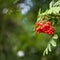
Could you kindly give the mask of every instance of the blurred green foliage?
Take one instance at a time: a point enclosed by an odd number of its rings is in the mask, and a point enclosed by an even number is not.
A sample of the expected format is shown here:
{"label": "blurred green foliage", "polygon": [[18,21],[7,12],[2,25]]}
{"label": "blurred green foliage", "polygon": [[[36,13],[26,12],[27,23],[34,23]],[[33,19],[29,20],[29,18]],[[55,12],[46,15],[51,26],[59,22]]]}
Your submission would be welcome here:
{"label": "blurred green foliage", "polygon": [[[33,29],[34,29],[34,25],[37,19],[37,15],[38,15],[39,8],[41,8],[42,12],[46,10],[49,6],[49,4],[51,0],[31,0],[31,4],[27,3],[29,4],[25,3],[29,0],[0,0],[0,60],[14,60],[12,59],[17,60],[54,60],[52,59],[56,60],[60,60],[60,56],[59,58],[60,53],[59,48],[60,47],[59,44],[55,50],[54,48],[55,52],[53,50],[48,56],[44,57],[42,55],[43,51],[46,47],[48,42],[49,42],[49,38],[46,38],[50,36],[46,34],[40,34],[38,35],[39,34],[35,33]],[[30,7],[29,11],[26,13],[25,12],[27,11],[24,12],[25,14],[22,13],[22,9],[25,9],[23,8],[21,8],[21,6],[22,3]],[[19,51],[24,51],[25,55],[22,57],[17,56],[17,52]],[[59,30],[57,31],[59,34],[60,30],[59,32],[60,28],[60,26],[59,26],[55,28]],[[25,5],[22,5],[22,7],[23,6]],[[24,8],[26,9],[26,7]]]}

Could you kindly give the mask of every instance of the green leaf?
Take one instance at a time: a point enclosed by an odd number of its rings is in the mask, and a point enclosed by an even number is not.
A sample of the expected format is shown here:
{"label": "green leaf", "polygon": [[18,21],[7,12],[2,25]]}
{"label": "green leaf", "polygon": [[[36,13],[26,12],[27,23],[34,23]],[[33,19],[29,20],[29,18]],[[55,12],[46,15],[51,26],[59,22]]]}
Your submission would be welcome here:
{"label": "green leaf", "polygon": [[43,56],[46,54],[48,54],[48,48],[46,48],[43,54]]}
{"label": "green leaf", "polygon": [[52,39],[50,42],[50,44],[54,47],[56,47],[56,43],[55,40]]}
{"label": "green leaf", "polygon": [[60,0],[56,2],[53,6],[55,7],[56,6],[60,6]]}
{"label": "green leaf", "polygon": [[51,53],[51,47],[50,42],[47,47],[43,53],[43,57],[46,53],[47,55],[49,50]]}
{"label": "green leaf", "polygon": [[60,10],[60,7],[52,7],[52,8],[48,10],[48,14],[53,14],[51,13],[55,14],[59,14]]}
{"label": "green leaf", "polygon": [[39,9],[37,21],[40,21],[41,17],[40,19],[41,12],[41,9]]}
{"label": "green leaf", "polygon": [[52,45],[48,44],[48,48],[51,53],[51,46]]}
{"label": "green leaf", "polygon": [[52,8],[54,3],[54,0],[52,0],[50,3],[49,7]]}
{"label": "green leaf", "polygon": [[58,35],[56,33],[53,37],[53,39],[58,39]]}
{"label": "green leaf", "polygon": [[[45,54],[48,54],[48,51],[51,52],[51,46],[56,47],[56,43],[54,39],[53,40],[53,36],[52,38],[49,42],[47,46],[47,47],[43,53],[43,56],[45,56]],[[56,33],[54,36],[55,37],[56,36],[57,37]]]}
{"label": "green leaf", "polygon": [[41,9],[40,7],[38,14],[39,17],[41,13]]}
{"label": "green leaf", "polygon": [[46,48],[46,54],[48,54],[48,48]]}
{"label": "green leaf", "polygon": [[42,18],[38,17],[37,21],[41,21],[39,20]]}
{"label": "green leaf", "polygon": [[45,50],[43,53],[43,56],[45,56]]}

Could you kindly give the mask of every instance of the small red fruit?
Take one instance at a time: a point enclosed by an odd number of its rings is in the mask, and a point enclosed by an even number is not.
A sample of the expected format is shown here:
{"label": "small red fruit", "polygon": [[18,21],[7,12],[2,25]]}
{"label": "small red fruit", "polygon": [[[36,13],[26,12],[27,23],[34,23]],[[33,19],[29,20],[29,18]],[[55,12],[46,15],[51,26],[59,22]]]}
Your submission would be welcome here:
{"label": "small red fruit", "polygon": [[51,26],[51,22],[49,21],[45,23],[39,22],[36,23],[37,28],[36,26],[36,31],[39,33],[43,33],[41,32],[46,33],[50,35],[53,35],[54,33],[54,29],[55,31],[54,26]]}
{"label": "small red fruit", "polygon": [[37,27],[36,30],[38,33],[42,32],[41,28],[39,27]]}
{"label": "small red fruit", "polygon": [[52,25],[49,30],[52,31],[54,31],[54,27]]}
{"label": "small red fruit", "polygon": [[51,22],[49,21],[47,22],[46,23],[46,24],[51,25]]}
{"label": "small red fruit", "polygon": [[37,27],[42,26],[43,26],[43,24],[39,22],[37,22],[36,25]]}
{"label": "small red fruit", "polygon": [[48,30],[49,30],[50,26],[48,24],[44,24],[42,27],[42,29],[44,32]]}

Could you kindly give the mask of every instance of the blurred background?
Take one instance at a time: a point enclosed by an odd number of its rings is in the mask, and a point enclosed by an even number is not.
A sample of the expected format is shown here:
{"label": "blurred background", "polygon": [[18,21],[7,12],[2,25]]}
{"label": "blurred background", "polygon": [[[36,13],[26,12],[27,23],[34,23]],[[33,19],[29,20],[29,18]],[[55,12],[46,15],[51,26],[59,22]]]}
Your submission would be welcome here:
{"label": "blurred background", "polygon": [[44,34],[36,34],[36,32],[34,30],[34,26],[36,22],[38,14],[39,9],[40,7],[43,13],[46,9],[50,8],[49,7],[49,3],[52,1],[50,0],[0,0],[0,60],[60,60],[60,48],[59,44],[56,48],[53,49],[55,50],[51,50],[53,51],[49,53],[49,55],[44,56],[42,55],[44,50],[45,50],[46,47],[49,41],[49,38],[46,37],[50,37],[48,35]]}

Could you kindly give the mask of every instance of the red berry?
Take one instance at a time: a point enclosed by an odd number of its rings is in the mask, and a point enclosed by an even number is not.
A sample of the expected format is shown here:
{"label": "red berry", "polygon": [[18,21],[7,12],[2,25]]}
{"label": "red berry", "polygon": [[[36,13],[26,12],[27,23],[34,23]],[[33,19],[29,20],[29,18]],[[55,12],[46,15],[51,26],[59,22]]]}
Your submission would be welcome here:
{"label": "red berry", "polygon": [[49,21],[47,22],[46,23],[46,24],[51,25],[51,22]]}
{"label": "red berry", "polygon": [[54,27],[52,25],[49,30],[52,31],[54,31]]}
{"label": "red berry", "polygon": [[43,24],[39,22],[37,23],[36,24],[37,28],[38,26],[42,26]]}
{"label": "red berry", "polygon": [[49,32],[49,31],[48,29],[47,31],[44,32],[48,34]]}
{"label": "red berry", "polygon": [[44,33],[48,33],[46,34],[53,35],[54,33],[54,26],[51,26],[51,22],[47,21],[49,22],[44,23],[44,24],[40,22],[37,22],[36,25],[37,26],[36,31],[39,33],[43,32]]}
{"label": "red berry", "polygon": [[53,35],[54,33],[55,32],[50,33]]}
{"label": "red berry", "polygon": [[47,34],[53,35],[55,33],[51,31]]}
{"label": "red berry", "polygon": [[39,27],[37,27],[36,30],[38,33],[42,32],[41,28]]}
{"label": "red berry", "polygon": [[46,24],[45,23],[42,27],[42,29],[44,32],[48,30],[48,29],[51,27]]}
{"label": "red berry", "polygon": [[47,33],[53,35],[54,34],[54,30],[51,26],[50,29],[48,30],[49,32]]}
{"label": "red berry", "polygon": [[48,34],[51,34],[51,32],[48,32]]}

